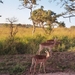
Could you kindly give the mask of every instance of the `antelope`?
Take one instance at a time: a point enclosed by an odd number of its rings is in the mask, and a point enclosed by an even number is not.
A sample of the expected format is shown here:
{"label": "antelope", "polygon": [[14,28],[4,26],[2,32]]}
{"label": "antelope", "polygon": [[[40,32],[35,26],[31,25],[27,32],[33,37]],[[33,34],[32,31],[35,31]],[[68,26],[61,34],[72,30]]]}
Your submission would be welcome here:
{"label": "antelope", "polygon": [[[30,73],[31,73],[32,67],[32,66],[35,74],[35,69],[37,65],[40,64],[39,72],[40,72],[42,66],[43,66],[43,69],[45,73],[47,72],[45,71],[45,63],[50,55],[49,51],[46,50],[45,53],[46,53],[46,55],[36,55],[32,57],[32,63],[31,62]],[[34,67],[33,67],[34,66]]]}
{"label": "antelope", "polygon": [[53,39],[55,40],[47,40],[48,43],[54,43],[55,46],[59,45],[61,42],[59,40]]}
{"label": "antelope", "polygon": [[39,49],[38,53],[39,55],[41,51],[45,48],[50,49],[48,50],[52,52],[52,48],[57,45],[61,43],[59,42],[55,39],[53,40],[47,40],[46,42],[42,43],[39,45]]}
{"label": "antelope", "polygon": [[37,53],[37,54],[41,54],[39,53],[45,48],[49,49],[49,51],[51,51],[55,44],[55,41],[53,40],[47,40],[47,42],[42,43],[39,45],[39,49]]}

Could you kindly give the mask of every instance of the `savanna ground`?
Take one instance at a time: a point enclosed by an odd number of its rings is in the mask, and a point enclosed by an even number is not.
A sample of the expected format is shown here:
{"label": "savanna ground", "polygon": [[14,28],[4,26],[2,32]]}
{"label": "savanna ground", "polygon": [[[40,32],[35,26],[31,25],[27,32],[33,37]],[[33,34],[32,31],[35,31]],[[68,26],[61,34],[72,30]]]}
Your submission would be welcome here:
{"label": "savanna ground", "polygon": [[[29,69],[31,64],[31,59],[32,55],[4,55],[0,56],[0,75],[4,75],[2,74],[7,75],[32,75],[29,73]],[[67,75],[65,74],[67,73],[70,73],[68,75],[70,74],[71,75],[71,73],[74,74],[75,74],[75,53],[73,52],[53,52],[53,56],[51,58],[50,57],[46,63],[46,74],[51,73],[51,75],[59,75],[61,72],[62,74],[60,75],[63,75],[63,74],[64,73],[65,73],[64,75]],[[37,73],[34,75],[38,75],[39,74],[40,75],[38,71],[38,66],[36,69]],[[42,74],[46,75],[43,73],[43,70],[41,70],[41,74],[44,75]],[[33,69],[32,72],[33,74]]]}
{"label": "savanna ground", "polygon": [[[9,27],[3,27],[5,26],[1,27],[0,28],[0,75],[31,75],[29,74],[29,70],[31,63],[31,57],[35,54],[38,49],[40,43],[45,41],[49,39],[54,39],[52,38],[57,37],[60,41],[61,39],[62,44],[56,49],[56,48],[53,49],[53,53],[51,59],[50,57],[46,63],[46,71],[47,73],[51,73],[51,75],[57,74],[55,75],[61,75],[69,73],[68,75],[75,74],[74,71],[75,73],[75,28],[57,28],[53,30],[51,34],[47,34],[43,31],[44,30],[40,28],[36,28],[36,31],[32,37],[32,28],[19,27],[18,30],[18,31],[15,37],[16,37],[13,43],[9,43],[12,41],[8,39],[9,37],[10,30]],[[38,73],[38,65],[36,69],[37,75]],[[43,75],[43,70],[41,70],[42,75]],[[63,74],[58,74],[61,73]]]}

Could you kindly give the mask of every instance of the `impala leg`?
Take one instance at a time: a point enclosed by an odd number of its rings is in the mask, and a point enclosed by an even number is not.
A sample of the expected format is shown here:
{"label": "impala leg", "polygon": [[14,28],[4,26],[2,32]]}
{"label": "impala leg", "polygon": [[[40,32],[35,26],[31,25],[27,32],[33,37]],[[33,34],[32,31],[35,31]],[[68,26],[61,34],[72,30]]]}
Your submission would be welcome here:
{"label": "impala leg", "polygon": [[45,67],[45,63],[43,63],[44,74],[45,72],[46,74]]}
{"label": "impala leg", "polygon": [[34,67],[34,74],[36,71],[36,66],[37,64],[35,62]]}
{"label": "impala leg", "polygon": [[31,64],[30,70],[30,74],[31,72],[32,68],[34,64]]}
{"label": "impala leg", "polygon": [[35,61],[32,57],[32,61],[30,69],[30,74],[31,72],[31,71],[35,63]]}
{"label": "impala leg", "polygon": [[39,72],[41,71],[42,63],[41,61],[40,65]]}

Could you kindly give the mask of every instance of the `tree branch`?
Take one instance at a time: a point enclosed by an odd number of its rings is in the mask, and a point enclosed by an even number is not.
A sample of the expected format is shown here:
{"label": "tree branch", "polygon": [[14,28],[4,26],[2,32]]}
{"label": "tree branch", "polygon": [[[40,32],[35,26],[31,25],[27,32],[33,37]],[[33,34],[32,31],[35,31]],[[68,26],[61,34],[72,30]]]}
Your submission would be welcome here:
{"label": "tree branch", "polygon": [[63,17],[65,16],[62,17],[65,18],[75,17],[75,15],[72,15],[68,16]]}
{"label": "tree branch", "polygon": [[4,1],[0,0],[0,3],[4,3],[2,2]]}

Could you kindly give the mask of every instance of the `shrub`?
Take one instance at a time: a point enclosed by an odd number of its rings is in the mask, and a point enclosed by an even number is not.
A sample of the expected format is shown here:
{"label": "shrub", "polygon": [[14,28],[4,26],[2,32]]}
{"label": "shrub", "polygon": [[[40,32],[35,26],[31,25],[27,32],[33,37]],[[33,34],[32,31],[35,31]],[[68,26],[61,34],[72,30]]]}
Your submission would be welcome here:
{"label": "shrub", "polygon": [[39,48],[39,44],[45,40],[45,37],[40,35],[37,35],[37,36],[30,38],[30,37],[25,40],[27,40],[27,44],[26,45],[27,47],[26,50],[27,48],[26,53],[31,54],[35,54]]}
{"label": "shrub", "polygon": [[[31,37],[25,37],[21,39],[22,38],[17,38],[11,39],[13,38],[7,38],[4,42],[0,42],[0,55],[3,54],[34,54],[38,51],[39,47],[39,44],[47,40],[48,39],[44,36],[38,35]],[[66,36],[62,36],[61,40],[60,38],[56,36],[58,40],[59,38],[61,42],[62,43],[54,48],[53,47],[53,51],[57,52],[58,50],[58,52],[61,51],[59,52],[65,51],[69,51],[67,50],[71,51],[68,49],[74,49],[75,43],[75,38],[69,38]]]}
{"label": "shrub", "polygon": [[15,74],[16,75],[21,74],[23,72],[24,68],[23,66],[17,65],[11,69],[10,73],[13,75]]}

